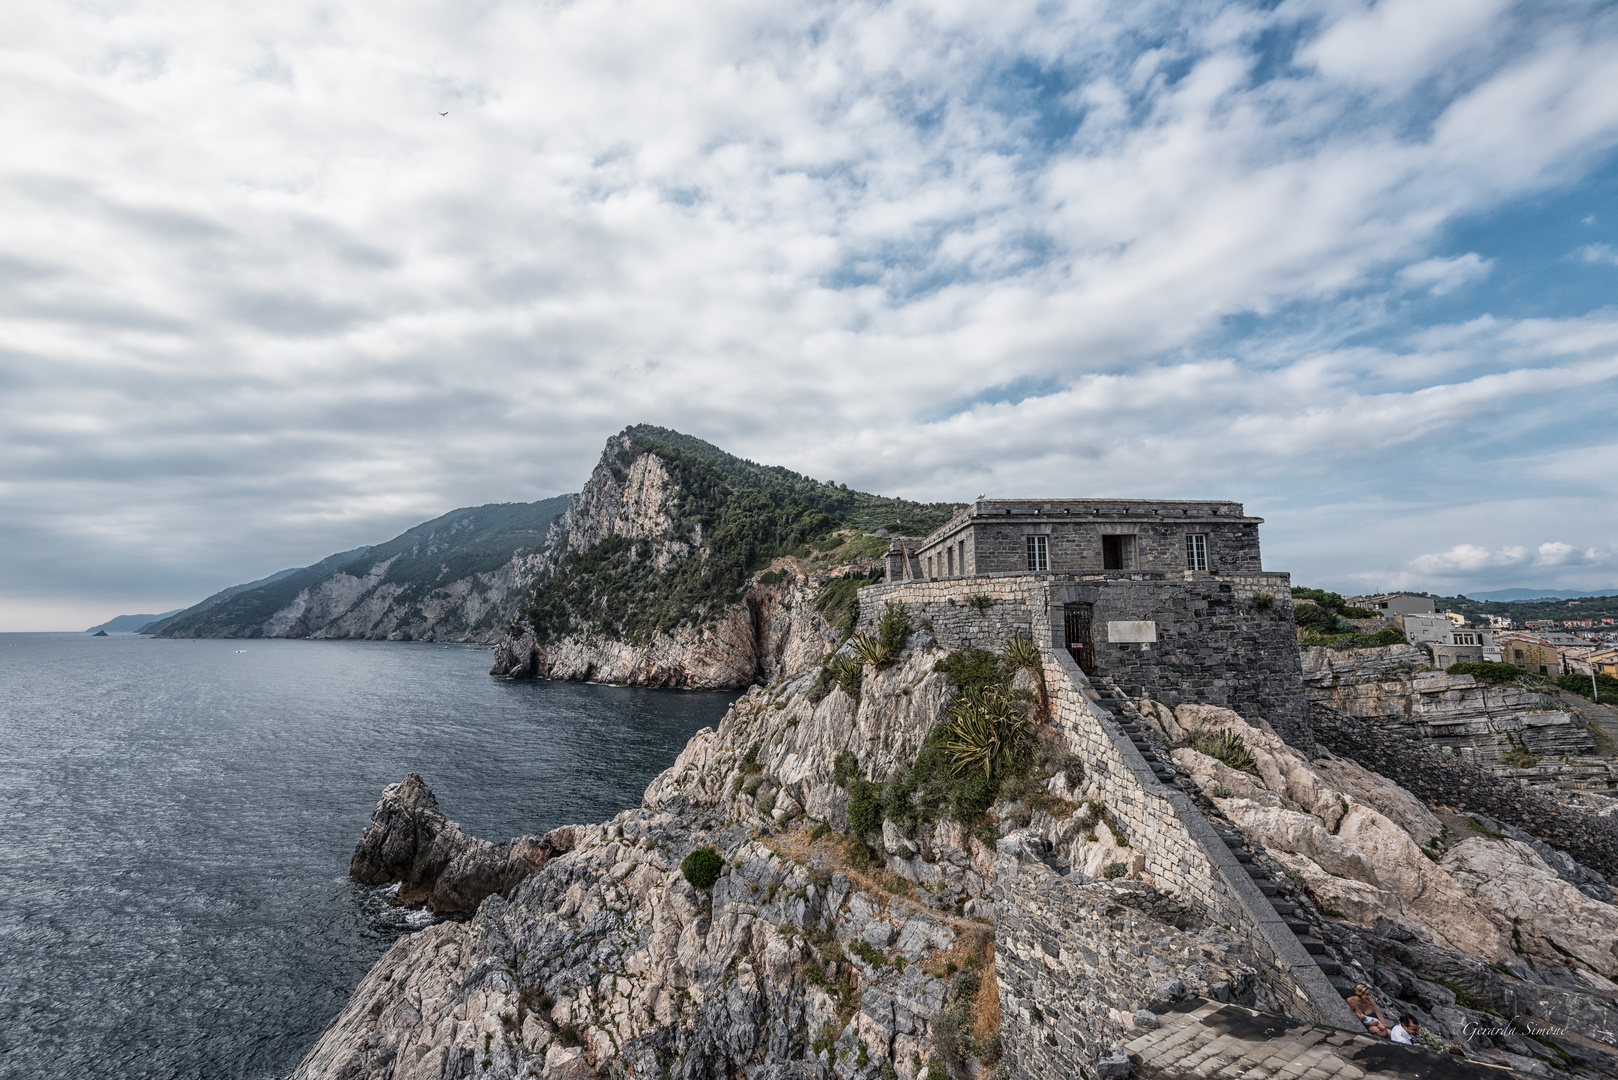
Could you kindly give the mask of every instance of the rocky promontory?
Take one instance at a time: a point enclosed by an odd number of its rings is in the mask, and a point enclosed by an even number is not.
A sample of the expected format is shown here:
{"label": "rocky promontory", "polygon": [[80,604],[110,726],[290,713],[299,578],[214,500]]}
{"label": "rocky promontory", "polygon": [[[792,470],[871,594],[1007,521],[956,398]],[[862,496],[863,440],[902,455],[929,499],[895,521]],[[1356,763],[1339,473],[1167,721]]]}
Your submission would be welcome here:
{"label": "rocky promontory", "polygon": [[[1120,1077],[1151,1066],[1123,1053],[1171,1015],[1218,1002],[1255,1033],[1267,1016],[1299,1016],[1315,986],[1369,984],[1385,1015],[1417,1015],[1437,1051],[1408,1066],[1424,1077],[1449,1054],[1546,1077],[1618,1076],[1618,921],[1599,872],[1547,838],[1426,798],[1352,757],[1336,728],[1313,758],[1284,743],[1264,721],[1211,706],[1127,700],[1052,654],[1013,641],[1000,653],[943,647],[920,626],[884,653],[873,635],[842,646],[835,663],[777,678],[740,698],[716,729],[701,730],[634,808],[603,824],[577,826],[516,884],[500,888],[528,848],[476,849],[488,893],[473,918],[403,937],[373,969],[294,1074],[297,1080],[643,1077],[892,1080],[1057,1076]],[[430,897],[468,850],[413,776],[387,794],[354,862],[414,882],[410,896]],[[1213,856],[1186,838],[1217,846],[1216,864],[1262,883],[1275,912],[1215,917],[1194,894],[1192,860]],[[957,753],[986,707],[1013,755],[960,769]],[[1131,746],[1154,756],[1157,778],[1131,770]],[[1179,808],[1155,831],[1150,806]],[[1309,944],[1276,952],[1275,932]]]}
{"label": "rocky promontory", "polygon": [[355,880],[375,884],[398,883],[399,888],[391,902],[401,906],[421,906],[435,913],[472,913],[491,894],[504,895],[553,857],[573,848],[575,831],[571,826],[553,830],[544,836],[523,836],[498,844],[468,836],[442,813],[430,788],[421,776],[413,773],[385,789],[370,822],[364,830],[351,859],[350,876]]}

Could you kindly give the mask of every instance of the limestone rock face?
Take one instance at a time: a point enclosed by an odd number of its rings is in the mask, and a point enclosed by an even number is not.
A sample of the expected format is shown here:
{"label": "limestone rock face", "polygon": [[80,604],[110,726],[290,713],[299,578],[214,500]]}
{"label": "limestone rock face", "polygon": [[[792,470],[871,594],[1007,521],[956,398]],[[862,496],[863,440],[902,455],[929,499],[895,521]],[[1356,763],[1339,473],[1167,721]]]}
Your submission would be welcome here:
{"label": "limestone rock face", "polygon": [[1427,653],[1413,645],[1344,650],[1309,647],[1301,650],[1305,685],[1311,700],[1355,717],[1394,725],[1487,764],[1517,746],[1537,754],[1574,755],[1589,753],[1594,739],[1554,698],[1521,686],[1480,684],[1471,675],[1455,675],[1429,670]]}
{"label": "limestone rock face", "polygon": [[[1174,751],[1174,756],[1238,827],[1302,880],[1321,906],[1365,927],[1395,927],[1434,944],[1492,962],[1507,962],[1521,953],[1556,965],[1572,954],[1603,975],[1618,975],[1618,910],[1581,890],[1583,874],[1600,879],[1562,853],[1549,853],[1573,867],[1554,868],[1531,845],[1500,834],[1463,838],[1436,861],[1432,846],[1445,830],[1433,813],[1397,784],[1326,752],[1312,762],[1267,731],[1226,710],[1181,706],[1172,717],[1182,731],[1235,731],[1255,761],[1256,775],[1241,772],[1187,746]],[[1561,940],[1581,926],[1579,947]]]}
{"label": "limestone rock face", "polygon": [[[694,689],[736,689],[817,665],[838,637],[815,610],[814,599],[821,583],[794,575],[792,580],[775,585],[753,585],[716,618],[658,631],[648,640],[629,640],[588,629],[573,630],[541,645],[528,625],[519,626],[499,641],[491,674],[511,678],[538,678]],[[611,440],[585,487],[553,525],[533,581],[562,571],[571,557],[584,555],[610,539],[635,542],[637,571],[653,576],[679,567],[692,558],[703,558],[703,521],[682,514],[680,490],[663,461],[655,453],[641,453],[624,466],[619,457],[632,452],[632,440],[622,435]]]}
{"label": "limestone rock face", "polygon": [[423,905],[435,913],[471,913],[489,894],[504,894],[557,853],[571,849],[575,827],[562,827],[542,837],[524,835],[500,845],[465,835],[458,824],[446,819],[427,783],[416,773],[385,789],[369,825],[365,828],[351,860],[350,877],[370,883],[398,882],[401,886],[392,903],[407,906]]}

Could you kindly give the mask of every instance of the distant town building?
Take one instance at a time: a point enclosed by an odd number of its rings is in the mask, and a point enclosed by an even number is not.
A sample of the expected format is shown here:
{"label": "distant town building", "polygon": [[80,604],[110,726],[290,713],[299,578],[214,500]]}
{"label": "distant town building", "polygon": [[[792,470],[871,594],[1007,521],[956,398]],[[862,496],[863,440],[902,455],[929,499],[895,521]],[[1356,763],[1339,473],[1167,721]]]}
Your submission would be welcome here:
{"label": "distant town building", "polygon": [[1495,640],[1502,652],[1504,661],[1529,671],[1551,676],[1556,676],[1577,670],[1579,663],[1584,662],[1584,669],[1588,671],[1587,657],[1597,650],[1592,642],[1571,634],[1556,632],[1518,632],[1498,633]]}
{"label": "distant town building", "polygon": [[1456,663],[1500,662],[1502,658],[1502,649],[1495,644],[1493,628],[1476,627],[1472,628],[1450,626],[1445,639],[1432,644],[1434,667],[1441,671]]}
{"label": "distant town building", "polygon": [[1432,597],[1400,592],[1375,596],[1367,598],[1362,605],[1381,614],[1391,622],[1399,615],[1410,614],[1420,615],[1434,613],[1436,609]]}

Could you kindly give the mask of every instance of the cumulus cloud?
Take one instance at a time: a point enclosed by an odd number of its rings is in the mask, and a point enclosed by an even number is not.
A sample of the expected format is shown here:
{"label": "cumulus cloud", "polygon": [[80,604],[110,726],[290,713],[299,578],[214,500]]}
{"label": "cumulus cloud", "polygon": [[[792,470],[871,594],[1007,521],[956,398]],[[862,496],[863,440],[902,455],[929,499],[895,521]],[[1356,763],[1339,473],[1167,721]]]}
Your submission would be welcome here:
{"label": "cumulus cloud", "polygon": [[1610,245],[1602,243],[1595,243],[1581,246],[1576,253],[1577,257],[1586,264],[1618,265],[1618,253]]}
{"label": "cumulus cloud", "polygon": [[[1618,339],[1610,312],[1539,321],[1490,317],[1384,332],[1384,311],[1411,290],[1454,295],[1492,271],[1492,257],[1435,255],[1448,224],[1577,177],[1618,141],[1618,31],[1611,13],[1487,3],[1116,4],[849,2],[768,7],[585,0],[565,5],[389,5],[372,0],[228,10],[190,0],[131,0],[112,11],[24,0],[0,12],[0,214],[0,546],[0,598],[115,594],[161,610],[232,582],[378,538],[458,504],[549,495],[578,485],[608,432],[642,419],[677,426],[754,457],[896,494],[955,499],[983,490],[1235,495],[1301,522],[1325,501],[1389,494],[1433,508],[1476,499],[1477,461],[1515,494],[1555,455],[1576,452],[1613,411]],[[1471,469],[1428,487],[1461,453]]]}

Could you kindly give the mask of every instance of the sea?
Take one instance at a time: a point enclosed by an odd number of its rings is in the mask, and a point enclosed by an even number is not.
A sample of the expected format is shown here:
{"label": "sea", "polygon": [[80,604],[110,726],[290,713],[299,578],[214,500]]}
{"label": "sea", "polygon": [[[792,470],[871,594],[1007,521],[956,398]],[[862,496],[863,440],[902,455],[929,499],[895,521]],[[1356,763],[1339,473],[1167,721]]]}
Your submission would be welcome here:
{"label": "sea", "polygon": [[639,803],[645,788],[701,727],[716,725],[736,694],[492,679],[490,650],[459,645],[271,640],[166,640],[131,635],[0,634],[0,1078],[280,1078],[289,1074],[374,961],[401,935],[429,925],[433,917],[388,906],[386,889],[348,880],[349,858],[384,786],[416,771],[427,779],[445,813],[472,835],[497,841],[566,824],[600,822]]}

